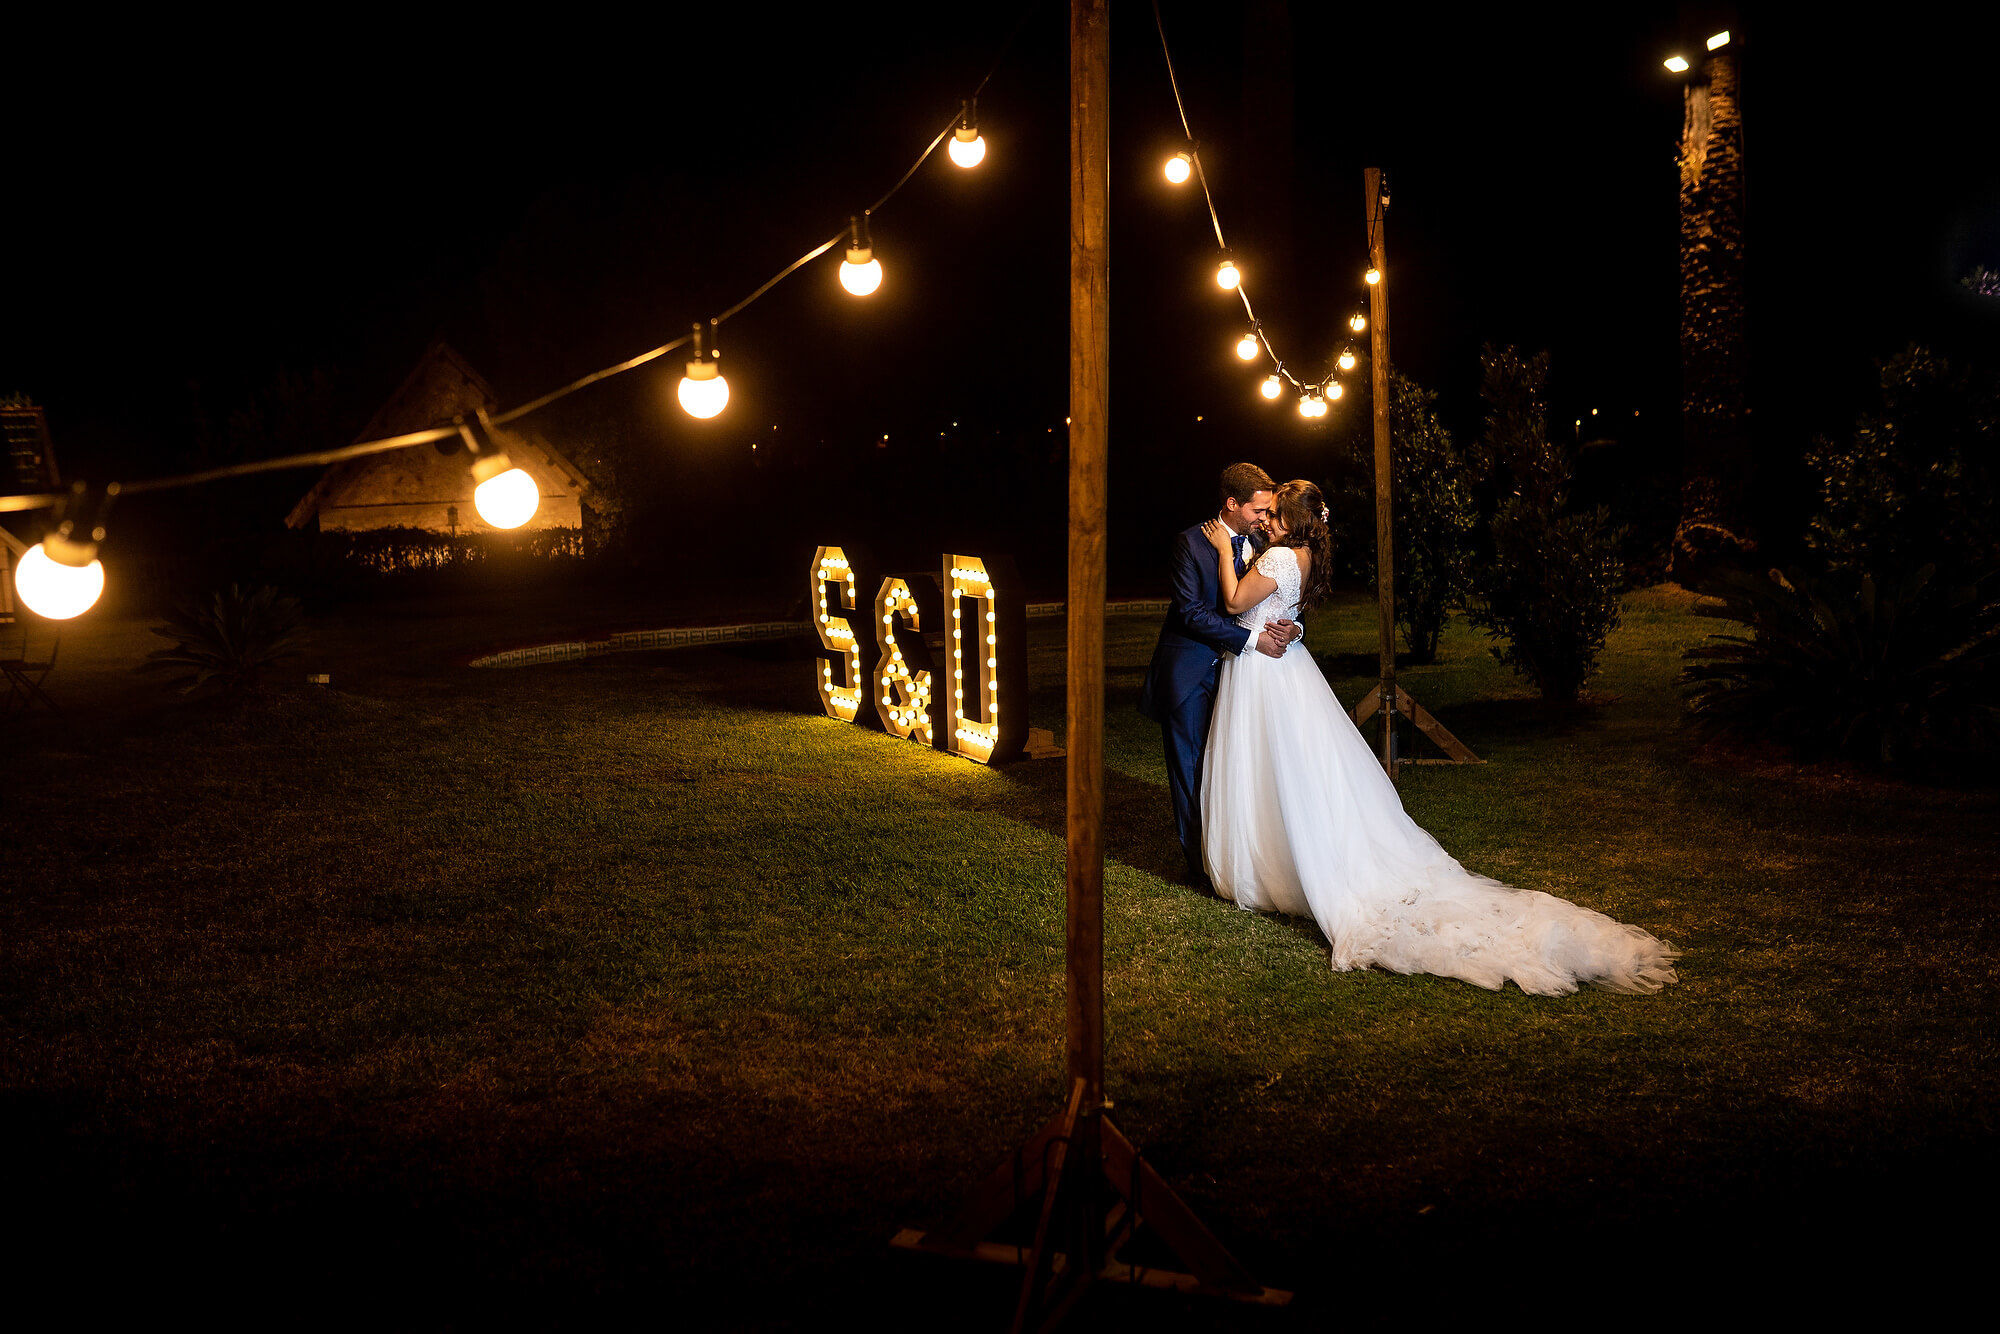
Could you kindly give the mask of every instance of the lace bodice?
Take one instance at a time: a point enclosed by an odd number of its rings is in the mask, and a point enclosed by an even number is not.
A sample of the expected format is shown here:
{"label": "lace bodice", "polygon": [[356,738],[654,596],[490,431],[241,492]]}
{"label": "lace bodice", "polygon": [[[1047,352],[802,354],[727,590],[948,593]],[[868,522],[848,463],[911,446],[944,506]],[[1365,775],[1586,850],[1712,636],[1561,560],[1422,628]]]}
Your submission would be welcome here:
{"label": "lace bodice", "polygon": [[1253,568],[1275,581],[1277,586],[1273,592],[1257,604],[1236,617],[1237,624],[1254,629],[1273,619],[1296,619],[1302,581],[1295,548],[1273,545],[1259,557]]}

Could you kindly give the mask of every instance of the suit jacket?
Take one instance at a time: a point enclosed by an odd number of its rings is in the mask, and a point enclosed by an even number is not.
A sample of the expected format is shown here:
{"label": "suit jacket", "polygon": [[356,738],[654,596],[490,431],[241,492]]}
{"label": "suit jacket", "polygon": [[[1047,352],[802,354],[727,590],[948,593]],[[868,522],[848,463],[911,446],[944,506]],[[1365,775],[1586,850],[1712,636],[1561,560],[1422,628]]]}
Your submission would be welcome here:
{"label": "suit jacket", "polygon": [[1147,717],[1162,722],[1195,687],[1218,671],[1222,654],[1236,655],[1250,645],[1255,633],[1222,612],[1216,552],[1197,525],[1178,534],[1172,546],[1172,599],[1142,690],[1140,709]]}

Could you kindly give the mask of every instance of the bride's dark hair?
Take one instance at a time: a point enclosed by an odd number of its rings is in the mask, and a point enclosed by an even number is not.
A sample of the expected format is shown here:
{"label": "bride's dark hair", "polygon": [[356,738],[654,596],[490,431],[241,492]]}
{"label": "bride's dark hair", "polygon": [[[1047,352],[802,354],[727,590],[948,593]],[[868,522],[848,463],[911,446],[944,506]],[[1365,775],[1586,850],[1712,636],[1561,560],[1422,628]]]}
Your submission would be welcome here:
{"label": "bride's dark hair", "polygon": [[1332,591],[1332,544],[1329,526],[1330,516],[1319,487],[1311,481],[1299,479],[1282,484],[1274,493],[1273,509],[1287,530],[1279,544],[1305,548],[1311,553],[1311,565],[1301,592],[1300,610],[1310,609],[1326,599]]}

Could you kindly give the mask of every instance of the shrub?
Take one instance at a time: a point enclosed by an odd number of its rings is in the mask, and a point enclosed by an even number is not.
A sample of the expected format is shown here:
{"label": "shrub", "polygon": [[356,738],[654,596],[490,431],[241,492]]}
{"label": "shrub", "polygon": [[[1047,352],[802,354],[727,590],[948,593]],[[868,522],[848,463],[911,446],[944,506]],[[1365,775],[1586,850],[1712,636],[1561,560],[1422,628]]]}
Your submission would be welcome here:
{"label": "shrub", "polygon": [[152,632],[173,642],[171,647],[154,650],[138,669],[142,671],[184,668],[189,673],[176,681],[187,694],[213,684],[225,695],[234,696],[257,691],[264,670],[275,662],[298,654],[302,618],[298,602],[266,586],[247,591],[234,584],[206,600],[183,604],[167,617],[168,624]]}
{"label": "shrub", "polygon": [[1681,677],[1691,716],[1705,732],[1727,730],[1769,736],[1808,756],[1836,755],[1886,765],[1991,747],[2000,737],[2000,705],[1996,705],[1996,661],[2000,661],[2000,567],[1972,577],[1942,575],[1929,564],[1885,579],[1851,567],[1821,572],[1727,571],[1700,588],[1719,602],[1699,608],[1699,614],[1740,624],[1749,634],[1715,634],[1687,652]]}
{"label": "shrub", "polygon": [[1436,394],[1400,373],[1391,372],[1393,553],[1397,621],[1416,663],[1435,663],[1439,639],[1453,604],[1463,596],[1468,584],[1472,533],[1478,519],[1466,459],[1435,411]]}
{"label": "shrub", "polygon": [[1990,376],[1959,370],[1924,348],[1914,347],[1880,365],[1880,408],[1861,414],[1850,436],[1840,441],[1816,440],[1805,456],[1818,481],[1820,506],[1808,525],[1807,543],[1830,566],[1850,566],[1882,574],[1934,564],[1946,572],[1984,569],[2000,551],[2000,388]]}
{"label": "shrub", "polygon": [[1492,651],[1551,701],[1573,702],[1591,675],[1611,629],[1618,625],[1622,534],[1604,507],[1575,513],[1565,503],[1574,465],[1569,450],[1548,438],[1544,393],[1548,364],[1546,352],[1525,358],[1511,348],[1497,351],[1489,346],[1482,350],[1482,394],[1487,418],[1475,464],[1501,497],[1491,523],[1492,555],[1475,568],[1467,604],[1468,619],[1504,643]]}
{"label": "shrub", "polygon": [[[1392,505],[1397,624],[1415,662],[1435,662],[1439,638],[1451,610],[1466,594],[1477,511],[1468,461],[1435,410],[1436,394],[1401,373],[1391,371]],[[1376,567],[1373,438],[1366,416],[1357,416],[1346,431],[1334,468],[1322,486],[1332,517],[1337,575],[1373,587]]]}

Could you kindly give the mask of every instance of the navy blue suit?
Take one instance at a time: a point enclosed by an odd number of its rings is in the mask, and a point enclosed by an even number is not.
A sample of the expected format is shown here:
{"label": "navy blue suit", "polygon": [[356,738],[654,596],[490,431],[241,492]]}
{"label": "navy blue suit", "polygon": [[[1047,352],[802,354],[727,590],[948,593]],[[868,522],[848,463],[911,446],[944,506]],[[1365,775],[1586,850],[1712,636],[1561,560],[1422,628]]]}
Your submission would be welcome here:
{"label": "navy blue suit", "polygon": [[[1200,878],[1203,871],[1199,801],[1203,760],[1223,653],[1235,655],[1250,647],[1255,634],[1222,612],[1216,552],[1197,525],[1177,535],[1172,548],[1172,600],[1141,692],[1140,710],[1163,727],[1166,765],[1177,830],[1191,878]],[[1254,561],[1255,553],[1247,542],[1242,545],[1245,557]],[[1245,559],[1237,559],[1238,576],[1248,567]]]}

